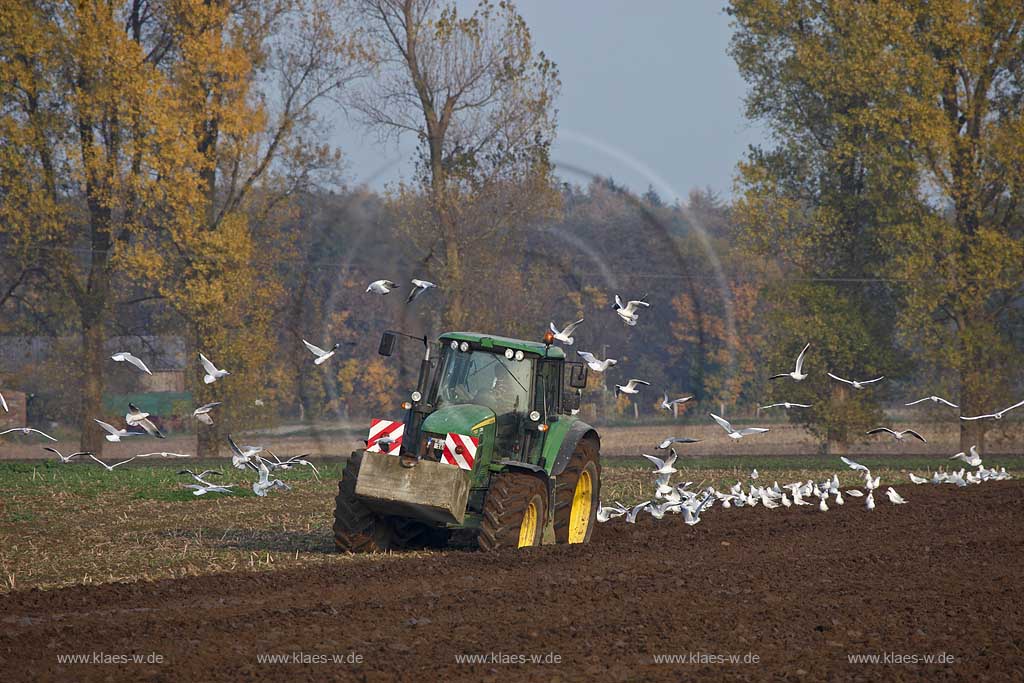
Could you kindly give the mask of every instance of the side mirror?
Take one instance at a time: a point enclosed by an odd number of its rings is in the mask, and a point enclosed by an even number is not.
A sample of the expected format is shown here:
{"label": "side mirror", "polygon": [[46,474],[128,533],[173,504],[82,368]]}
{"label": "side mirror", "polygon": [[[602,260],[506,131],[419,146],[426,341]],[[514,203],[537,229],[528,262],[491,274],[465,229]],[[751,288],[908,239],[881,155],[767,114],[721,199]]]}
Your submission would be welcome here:
{"label": "side mirror", "polygon": [[588,377],[588,367],[583,363],[568,363],[570,372],[569,379],[569,386],[575,389],[581,389],[586,388]]}
{"label": "side mirror", "polygon": [[385,331],[382,335],[378,350],[379,355],[386,356],[391,356],[393,353],[398,339],[396,333],[389,331]]}

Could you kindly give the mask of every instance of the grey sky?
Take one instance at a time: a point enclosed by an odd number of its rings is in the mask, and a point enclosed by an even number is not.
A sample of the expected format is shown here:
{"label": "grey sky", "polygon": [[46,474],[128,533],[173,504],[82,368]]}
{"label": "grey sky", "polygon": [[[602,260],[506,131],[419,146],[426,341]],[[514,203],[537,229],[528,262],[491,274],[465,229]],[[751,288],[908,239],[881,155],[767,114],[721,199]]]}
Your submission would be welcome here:
{"label": "grey sky", "polygon": [[[517,6],[531,29],[537,46],[559,65],[563,85],[559,103],[559,134],[552,154],[563,179],[585,185],[589,178],[574,169],[610,177],[640,193],[651,183],[666,200],[685,196],[692,188],[707,186],[729,196],[735,167],[749,144],[761,141],[762,131],[746,122],[742,112],[743,82],[726,51],[730,37],[729,18],[723,13],[721,0],[643,0],[631,2],[604,0],[518,0]],[[350,181],[378,188],[409,173],[414,141],[408,138],[400,146],[380,144],[356,124],[338,116],[334,140],[348,157]]]}

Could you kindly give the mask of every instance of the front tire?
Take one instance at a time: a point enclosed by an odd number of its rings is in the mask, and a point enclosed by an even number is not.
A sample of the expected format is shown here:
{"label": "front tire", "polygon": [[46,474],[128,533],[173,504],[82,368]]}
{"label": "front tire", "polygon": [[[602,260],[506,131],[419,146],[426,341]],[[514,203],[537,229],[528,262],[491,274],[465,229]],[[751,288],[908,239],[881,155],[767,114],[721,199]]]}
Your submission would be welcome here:
{"label": "front tire", "polygon": [[599,445],[591,439],[583,439],[577,445],[564,471],[556,477],[555,488],[554,532],[557,543],[589,543],[596,521],[596,515],[600,500],[601,468],[599,460]]}
{"label": "front tire", "polygon": [[547,485],[539,477],[521,472],[506,472],[493,477],[482,512],[483,518],[478,537],[478,544],[481,550],[492,551],[501,549],[537,546],[541,544],[547,512]]}
{"label": "front tire", "polygon": [[396,545],[395,533],[388,520],[377,515],[363,504],[356,496],[355,491],[356,482],[364,452],[353,452],[345,466],[339,486],[339,492],[336,498],[335,521],[333,527],[336,549],[340,552],[365,553],[383,552],[391,549]]}

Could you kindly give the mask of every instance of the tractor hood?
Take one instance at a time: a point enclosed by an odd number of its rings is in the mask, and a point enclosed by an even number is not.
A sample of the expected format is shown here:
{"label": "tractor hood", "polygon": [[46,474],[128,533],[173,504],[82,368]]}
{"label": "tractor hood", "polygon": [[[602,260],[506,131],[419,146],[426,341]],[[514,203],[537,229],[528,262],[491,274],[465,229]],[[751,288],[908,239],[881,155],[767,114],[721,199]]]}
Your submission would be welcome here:
{"label": "tractor hood", "polygon": [[443,435],[450,432],[475,437],[482,440],[491,441],[488,437],[493,434],[496,416],[492,410],[483,406],[472,404],[445,406],[433,412],[423,422],[422,429],[424,433]]}

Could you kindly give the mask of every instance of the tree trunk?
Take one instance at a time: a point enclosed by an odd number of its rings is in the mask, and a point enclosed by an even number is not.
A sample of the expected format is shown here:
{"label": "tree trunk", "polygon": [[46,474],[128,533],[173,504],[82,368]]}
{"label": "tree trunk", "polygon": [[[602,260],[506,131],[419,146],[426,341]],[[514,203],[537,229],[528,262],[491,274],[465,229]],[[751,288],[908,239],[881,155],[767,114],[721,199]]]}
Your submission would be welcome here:
{"label": "tree trunk", "polygon": [[[961,392],[960,415],[979,415],[987,409],[982,404],[974,387],[978,378],[973,376],[972,370],[961,370],[960,377]],[[983,453],[985,446],[985,433],[988,427],[987,420],[960,420],[960,450],[966,453],[971,446],[977,446]]]}
{"label": "tree trunk", "polygon": [[81,423],[80,450],[93,453],[100,457],[105,441],[103,432],[93,420],[102,416],[102,398],[104,386],[104,350],[105,332],[103,322],[96,319],[83,318],[81,334],[82,340],[82,382],[80,396],[80,411]]}

